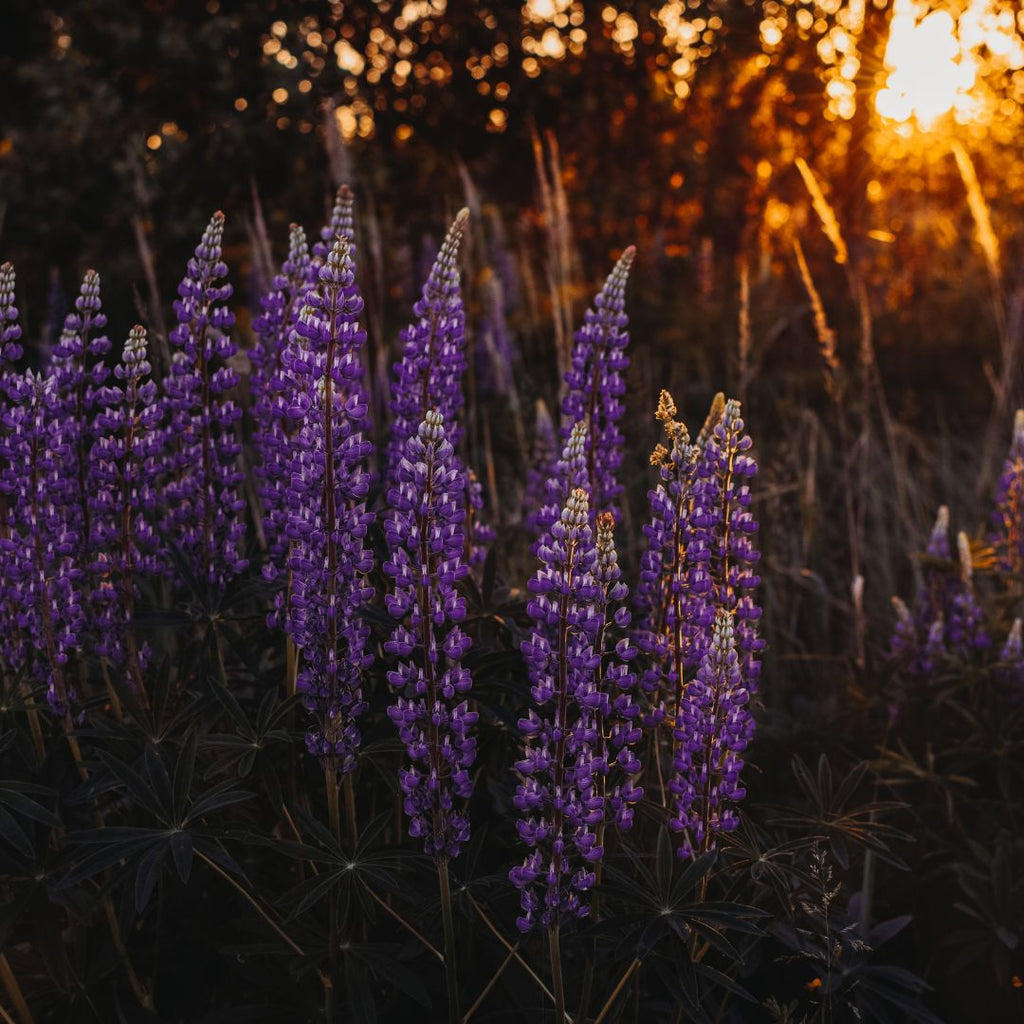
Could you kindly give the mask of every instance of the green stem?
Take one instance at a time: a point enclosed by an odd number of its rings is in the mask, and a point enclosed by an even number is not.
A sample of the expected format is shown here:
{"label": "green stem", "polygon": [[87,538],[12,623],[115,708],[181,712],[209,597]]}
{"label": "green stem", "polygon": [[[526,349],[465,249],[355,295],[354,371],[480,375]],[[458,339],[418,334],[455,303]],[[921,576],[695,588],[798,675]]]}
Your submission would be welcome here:
{"label": "green stem", "polygon": [[444,959],[447,991],[448,995],[448,1016],[450,1024],[459,1024],[459,1006],[456,963],[454,927],[448,864],[448,857],[441,855],[436,860],[439,881],[444,942]]}

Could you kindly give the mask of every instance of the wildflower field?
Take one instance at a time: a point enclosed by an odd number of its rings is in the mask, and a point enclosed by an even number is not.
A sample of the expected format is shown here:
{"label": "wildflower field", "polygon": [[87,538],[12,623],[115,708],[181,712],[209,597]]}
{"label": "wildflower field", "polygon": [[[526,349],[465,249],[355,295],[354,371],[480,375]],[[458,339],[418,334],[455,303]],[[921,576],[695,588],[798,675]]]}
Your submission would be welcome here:
{"label": "wildflower field", "polygon": [[0,340],[0,1019],[6,1022],[669,1022],[814,1024],[1024,1021],[1024,222],[1024,13],[1003,0],[806,0],[275,2],[70,0],[50,5],[12,1],[0,20]]}

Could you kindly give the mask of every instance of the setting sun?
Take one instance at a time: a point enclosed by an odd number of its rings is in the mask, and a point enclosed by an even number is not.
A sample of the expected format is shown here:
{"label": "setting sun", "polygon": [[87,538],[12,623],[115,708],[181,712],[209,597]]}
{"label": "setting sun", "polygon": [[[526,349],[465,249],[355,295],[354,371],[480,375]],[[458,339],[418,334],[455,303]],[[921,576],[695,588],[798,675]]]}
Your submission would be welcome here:
{"label": "setting sun", "polygon": [[958,123],[964,124],[982,120],[986,106],[978,83],[987,62],[999,63],[1007,70],[1018,70],[1024,63],[1020,37],[1016,34],[1012,12],[989,0],[975,0],[961,7],[956,15],[946,8],[932,9],[914,0],[896,0],[884,57],[888,77],[875,99],[876,110],[884,118],[904,126],[913,123],[928,131],[945,115],[952,114]]}

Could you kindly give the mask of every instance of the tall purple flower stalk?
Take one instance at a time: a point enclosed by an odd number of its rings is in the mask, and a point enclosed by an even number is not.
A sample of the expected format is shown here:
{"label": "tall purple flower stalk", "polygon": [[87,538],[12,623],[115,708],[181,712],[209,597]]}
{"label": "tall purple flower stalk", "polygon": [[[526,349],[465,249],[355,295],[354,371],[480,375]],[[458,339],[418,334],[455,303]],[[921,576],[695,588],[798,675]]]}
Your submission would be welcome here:
{"label": "tall purple flower stalk", "polygon": [[239,550],[243,535],[245,501],[241,492],[240,447],[235,436],[235,425],[242,412],[229,396],[239,379],[230,362],[238,349],[230,335],[235,320],[226,303],[233,291],[224,280],[228,269],[222,259],[224,215],[217,211],[210,220],[178,290],[179,298],[174,305],[178,325],[169,334],[175,350],[170,377],[165,381],[167,417],[165,425],[166,491],[168,541],[175,544],[190,573],[205,584],[222,586],[248,565]]}
{"label": "tall purple flower stalk", "polygon": [[438,857],[455,857],[469,837],[469,820],[463,805],[471,793],[470,771],[477,750],[471,732],[478,715],[467,708],[472,676],[462,663],[471,643],[460,625],[466,614],[466,603],[456,586],[469,574],[464,558],[465,498],[462,476],[439,410],[429,411],[415,436],[409,439],[388,498],[388,511],[384,526],[390,556],[383,569],[394,581],[394,590],[386,597],[388,612],[399,621],[384,649],[399,659],[396,667],[388,672],[388,679],[398,698],[388,711],[406,747],[412,766],[399,772],[411,836],[422,839],[426,853]]}
{"label": "tall purple flower stalk", "polygon": [[68,716],[77,698],[68,678],[68,664],[79,644],[85,620],[79,595],[80,571],[74,558],[81,545],[74,529],[76,520],[65,504],[68,494],[66,483],[72,446],[67,423],[62,419],[54,381],[28,371],[19,383],[12,385],[11,402],[6,419],[8,464],[13,510],[11,535],[5,541],[5,586],[17,609],[17,625],[24,639],[23,652],[29,656],[32,678],[46,687],[46,701],[59,716]]}
{"label": "tall purple flower stalk", "polygon": [[[17,417],[13,405],[18,396],[20,378],[14,367],[22,355],[21,330],[15,296],[16,277],[13,265],[5,262],[0,268],[0,575],[5,580],[12,578],[8,566],[16,551],[14,511],[14,498],[19,482],[20,463],[16,430]],[[9,590],[5,586],[0,605],[0,670],[6,678],[23,664],[25,655],[24,638],[18,623],[18,606]]]}
{"label": "tall purple flower stalk", "polygon": [[550,467],[550,473],[544,485],[544,497],[532,520],[538,538],[531,546],[531,553],[536,556],[541,547],[550,546],[552,526],[558,522],[568,497],[578,488],[586,489],[588,480],[587,467],[589,448],[588,423],[581,419],[573,427],[560,455]]}
{"label": "tall purple flower stalk", "polygon": [[992,516],[993,531],[991,539],[996,551],[999,568],[1004,572],[1019,575],[1024,574],[1024,409],[1016,411],[1010,448],[997,484],[995,506]]}
{"label": "tall purple flower stalk", "polygon": [[[599,522],[599,542],[595,542],[586,491],[579,487],[570,494],[558,521],[551,527],[551,543],[538,551],[542,565],[528,585],[532,598],[527,609],[536,624],[532,636],[522,644],[536,705],[518,724],[524,743],[523,758],[515,765],[521,777],[514,801],[522,816],[517,824],[520,838],[530,851],[523,863],[510,871],[510,880],[519,889],[522,912],[516,923],[524,933],[539,923],[552,930],[554,948],[560,923],[589,913],[587,894],[596,882],[596,867],[603,854],[603,832],[609,819],[625,829],[631,823],[632,807],[642,792],[630,779],[640,768],[631,747],[638,737],[631,695],[634,679],[627,666],[636,651],[625,636],[611,647],[608,631],[628,625],[628,612],[620,606],[625,594],[612,544],[613,517],[606,513]],[[608,777],[614,767],[620,780],[609,788]]]}
{"label": "tall purple flower stalk", "polygon": [[449,230],[427,278],[421,297],[414,306],[415,321],[400,332],[402,356],[395,366],[390,406],[393,416],[387,459],[389,478],[393,480],[409,438],[415,435],[427,412],[436,408],[445,424],[447,440],[456,450],[463,434],[458,418],[463,405],[462,379],[466,366],[465,337],[465,317],[459,281],[458,256],[470,212],[464,208],[458,215]]}
{"label": "tall purple flower stalk", "polygon": [[695,677],[686,685],[674,726],[674,772],[670,783],[675,805],[670,827],[682,835],[679,856],[688,857],[706,852],[714,847],[716,834],[734,829],[739,824],[734,807],[746,794],[738,778],[743,766],[742,754],[753,734],[754,722],[747,706],[750,695],[738,653],[733,612],[721,607],[717,613],[710,644]]}
{"label": "tall purple flower stalk", "polygon": [[395,365],[390,406],[393,416],[387,459],[389,488],[393,486],[406,443],[417,431],[427,412],[437,409],[445,425],[446,436],[456,453],[457,467],[463,481],[467,517],[465,534],[467,562],[474,565],[484,560],[487,546],[494,538],[494,532],[484,519],[482,488],[473,473],[464,466],[457,452],[464,433],[459,417],[464,403],[462,381],[467,365],[464,310],[459,280],[458,255],[469,217],[469,209],[462,209],[452,224],[430,270],[420,298],[414,306],[415,321],[401,331],[402,356]]}
{"label": "tall purple flower stalk", "polygon": [[[102,332],[107,320],[101,309],[99,274],[90,269],[85,275],[74,309],[66,318],[59,341],[53,352],[49,371],[54,380],[56,413],[65,423],[70,447],[66,461],[67,478],[62,482],[68,492],[65,504],[69,514],[75,518],[74,530],[82,547],[76,554],[80,567],[85,568],[88,561],[87,551],[92,535],[91,522],[95,492],[88,475],[90,449],[96,428],[95,419],[98,408],[97,396],[110,372],[103,359],[110,350],[110,341]],[[87,587],[92,584],[83,580]]]}
{"label": "tall purple flower stalk", "polygon": [[600,511],[614,511],[615,501],[622,489],[616,476],[622,463],[624,439],[619,424],[624,412],[625,374],[629,361],[627,349],[629,338],[625,308],[625,290],[636,249],[631,246],[625,250],[585,315],[582,327],[576,332],[570,367],[565,376],[566,389],[561,406],[561,438],[567,441],[575,424],[581,421],[587,425],[587,489],[591,497],[591,514],[594,519]]}
{"label": "tall purple flower stalk", "polygon": [[949,536],[949,510],[943,505],[939,510],[925,550],[927,561],[915,599],[913,614],[898,597],[893,602],[898,618],[890,642],[890,655],[910,676],[929,677],[948,656],[966,657],[989,648],[990,641],[984,622],[984,614],[976,593],[973,576],[973,562],[968,537],[962,532],[957,535],[956,560],[953,560]]}
{"label": "tall purple flower stalk", "polygon": [[362,691],[362,673],[373,660],[366,648],[370,628],[360,611],[374,594],[364,578],[372,567],[372,555],[364,540],[373,515],[365,506],[371,479],[366,465],[372,446],[361,431],[368,412],[359,352],[366,339],[358,320],[364,306],[355,283],[348,241],[339,236],[318,273],[318,286],[309,293],[293,333],[294,341],[286,356],[286,368],[295,380],[290,415],[300,423],[290,442],[292,453],[287,499],[292,585],[286,628],[302,657],[296,685],[313,720],[307,734],[308,750],[342,773],[353,771],[361,738],[357,720],[367,707]]}
{"label": "tall purple flower stalk", "polygon": [[547,494],[549,481],[554,473],[558,450],[554,425],[547,407],[542,399],[537,399],[534,432],[523,499],[523,523],[531,535],[537,536],[542,529],[540,518]]}
{"label": "tall purple flower stalk", "polygon": [[133,629],[139,579],[159,572],[159,539],[154,532],[153,519],[157,504],[156,480],[159,467],[160,409],[149,363],[145,328],[134,326],[125,344],[120,362],[113,370],[116,383],[105,387],[96,398],[103,408],[96,414],[96,436],[89,455],[88,474],[92,491],[91,549],[94,586],[91,595],[97,652],[126,673],[139,698],[145,700],[143,672],[149,651],[137,642]]}
{"label": "tall purple flower stalk", "polygon": [[289,253],[270,289],[261,299],[262,313],[253,324],[258,343],[250,352],[252,367],[250,382],[254,423],[253,440],[256,456],[256,474],[267,553],[264,575],[273,580],[284,570],[287,557],[288,479],[291,458],[289,438],[296,425],[290,418],[292,377],[285,365],[285,352],[310,286],[311,262],[305,232],[298,224],[290,226]]}
{"label": "tall purple flower stalk", "polygon": [[673,795],[672,827],[684,835],[678,853],[684,857],[713,848],[715,832],[733,827],[735,816],[722,802],[741,799],[742,789],[725,785],[721,802],[707,787],[717,771],[731,777],[726,750],[738,753],[753,735],[754,719],[748,712],[722,717],[733,703],[739,709],[757,689],[763,640],[757,635],[760,610],[752,596],[760,581],[755,569],[760,556],[752,543],[757,524],[750,509],[751,494],[748,482],[757,471],[738,403],[717,397],[695,442],[676,417],[676,408],[669,393],[661,392],[656,417],[664,426],[667,443],[657,445],[650,462],[658,467],[661,481],[650,493],[652,519],[644,529],[649,542],[641,566],[639,645],[648,658],[642,681],[652,726],[667,718],[672,727],[672,759],[669,789]]}
{"label": "tall purple flower stalk", "polygon": [[641,561],[641,576],[636,598],[639,612],[638,645],[647,657],[647,666],[641,676],[641,686],[648,699],[648,724],[655,725],[664,719],[667,706],[677,706],[681,699],[686,671],[699,664],[702,638],[714,618],[709,608],[710,577],[703,570],[703,563],[687,556],[693,537],[693,492],[700,455],[698,444],[692,444],[686,426],[674,418],[677,410],[669,392],[661,391],[656,416],[663,426],[668,444],[658,444],[649,460],[658,470],[660,483],[648,493],[652,511],[650,522],[643,527],[648,543]]}

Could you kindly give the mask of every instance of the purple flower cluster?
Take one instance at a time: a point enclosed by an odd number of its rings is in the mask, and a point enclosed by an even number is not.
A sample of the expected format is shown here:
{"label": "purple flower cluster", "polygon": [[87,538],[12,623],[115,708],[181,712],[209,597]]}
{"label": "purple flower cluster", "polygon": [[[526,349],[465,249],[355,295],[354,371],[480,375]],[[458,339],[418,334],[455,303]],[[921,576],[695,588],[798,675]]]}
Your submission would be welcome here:
{"label": "purple flower cluster", "polygon": [[1018,702],[1024,699],[1024,639],[1022,639],[1022,618],[1016,618],[1012,624],[1000,655],[1000,662],[996,670],[996,678],[1008,690],[1010,698]]}
{"label": "purple flower cluster", "polygon": [[110,341],[101,333],[107,322],[101,308],[99,275],[90,269],[85,276],[73,311],[66,317],[59,341],[53,352],[49,372],[54,384],[57,407],[54,413],[64,421],[69,448],[63,484],[67,491],[65,504],[81,549],[76,554],[80,565],[85,565],[92,532],[91,523],[95,493],[88,475],[89,453],[95,431],[100,429],[96,419],[99,392],[110,373],[102,358],[110,351]]}
{"label": "purple flower cluster", "polygon": [[93,514],[89,547],[92,554],[92,623],[97,653],[127,671],[131,683],[140,694],[147,650],[139,647],[131,630],[139,578],[159,573],[159,540],[152,526],[158,501],[156,482],[159,468],[160,410],[148,356],[146,332],[142,326],[134,326],[125,344],[120,362],[112,371],[117,383],[106,386],[98,393],[94,441],[89,453],[88,470]]}
{"label": "purple flower cluster", "polygon": [[898,597],[893,602],[897,615],[897,622],[890,643],[890,655],[911,677],[929,677],[947,657],[967,657],[987,649],[990,643],[973,578],[973,560],[967,535],[961,531],[957,537],[957,559],[953,562],[949,537],[950,523],[948,507],[942,506],[938,511],[925,551],[926,561],[912,613]]}
{"label": "purple flower cluster", "polygon": [[1003,572],[1018,575],[1024,574],[1024,409],[1016,411],[1010,448],[997,484],[994,510],[992,514],[993,531],[991,539],[996,552],[999,567]]}
{"label": "purple flower cluster", "polygon": [[422,838],[426,852],[437,857],[455,857],[469,837],[469,818],[460,804],[470,797],[472,785],[469,772],[477,752],[471,730],[478,716],[467,708],[472,676],[462,663],[471,643],[460,625],[466,614],[466,604],[456,587],[469,573],[464,555],[466,514],[464,480],[440,410],[431,410],[407,444],[388,495],[388,509],[384,526],[390,556],[383,569],[395,584],[386,599],[389,613],[399,621],[384,648],[399,660],[387,677],[398,697],[387,712],[397,728],[412,762],[399,776],[411,836]]}
{"label": "purple flower cluster", "polygon": [[558,451],[555,428],[546,404],[539,398],[536,403],[534,434],[523,497],[523,524],[532,536],[538,536],[542,530],[541,517],[550,480],[554,474]]}
{"label": "purple flower cluster", "polygon": [[367,464],[372,447],[361,431],[368,412],[359,354],[366,337],[358,321],[364,305],[356,287],[348,241],[340,235],[317,272],[318,285],[306,294],[283,365],[291,377],[289,417],[298,423],[289,436],[291,455],[287,495],[287,537],[291,545],[288,561],[292,582],[286,629],[303,656],[296,686],[314,720],[306,736],[310,753],[329,760],[343,773],[354,769],[360,738],[357,720],[367,707],[360,680],[373,658],[366,648],[370,629],[360,610],[374,595],[365,578],[372,567],[372,554],[364,542],[373,516],[366,505],[371,480]]}
{"label": "purple flower cluster", "polygon": [[240,380],[232,362],[238,348],[229,335],[235,320],[226,303],[233,291],[228,283],[220,283],[228,271],[222,257],[224,214],[214,213],[191,260],[174,305],[178,325],[169,333],[174,352],[170,377],[165,381],[164,468],[166,475],[167,535],[191,575],[204,584],[222,586],[248,565],[238,549],[243,536],[245,501],[241,493],[242,475],[239,465],[240,448],[234,428],[242,412],[229,396]]}
{"label": "purple flower cluster", "polygon": [[401,332],[402,358],[395,364],[390,405],[393,419],[387,453],[389,489],[393,487],[406,444],[417,431],[427,412],[436,409],[444,422],[448,441],[456,452],[454,456],[465,494],[466,522],[466,556],[471,565],[484,561],[487,547],[494,539],[494,530],[484,521],[482,489],[474,474],[463,466],[457,452],[463,433],[459,418],[463,403],[462,379],[467,366],[464,310],[459,280],[458,255],[469,217],[469,209],[462,209],[452,224],[428,274],[421,297],[414,306],[415,321]]}
{"label": "purple flower cluster", "polygon": [[33,680],[45,686],[48,705],[60,716],[69,714],[77,698],[67,676],[67,666],[80,641],[85,622],[79,591],[81,571],[76,562],[81,540],[74,530],[76,518],[66,505],[73,444],[61,412],[55,381],[27,371],[23,377],[9,378],[8,404],[4,418],[3,458],[11,507],[9,535],[4,541],[5,616],[14,611],[13,621],[4,622],[4,631],[17,630],[21,637],[20,650]]}
{"label": "purple flower cluster", "polygon": [[713,848],[715,833],[731,831],[739,824],[734,807],[746,794],[738,779],[744,763],[741,756],[753,735],[755,721],[747,708],[749,696],[738,651],[733,612],[720,607],[711,634],[711,641],[694,678],[687,683],[676,714],[674,728],[674,771],[669,787],[675,798],[675,810],[669,826],[682,834],[680,857],[694,856]]}
{"label": "purple flower cluster", "polygon": [[13,265],[8,262],[0,265],[0,374],[6,374],[9,370],[22,356],[22,348],[20,343],[21,329],[18,319],[18,312],[15,302],[15,293],[16,277]]}
{"label": "purple flower cluster", "polygon": [[429,273],[421,297],[414,306],[415,321],[401,331],[398,341],[402,347],[402,358],[395,364],[390,405],[393,417],[387,455],[389,479],[393,481],[409,438],[415,436],[427,412],[436,408],[445,423],[448,441],[456,451],[463,434],[458,418],[463,404],[462,377],[466,367],[465,336],[465,317],[459,280],[458,254],[468,221],[469,211],[463,208],[452,224]]}
{"label": "purple flower cluster", "polygon": [[[578,488],[571,492],[557,522],[550,527],[551,542],[538,550],[542,565],[528,585],[532,598],[527,608],[536,626],[523,646],[536,706],[518,724],[524,740],[523,758],[515,765],[521,776],[514,801],[522,816],[517,824],[520,838],[530,851],[523,863],[510,871],[510,880],[519,889],[522,912],[516,923],[524,933],[539,923],[549,927],[588,913],[587,893],[596,881],[595,867],[603,855],[603,833],[609,821],[627,829],[632,822],[632,807],[643,793],[631,779],[641,768],[632,748],[640,736],[632,694],[635,678],[627,666],[637,651],[625,635],[613,643],[610,631],[626,629],[630,621],[612,539],[614,517],[601,515],[595,542],[586,490]],[[608,785],[613,768],[618,780]]]}
{"label": "purple flower cluster", "polygon": [[[639,600],[641,619],[636,641],[648,659],[641,681],[649,706],[648,723],[654,726],[668,717],[673,727],[672,777],[669,786],[676,800],[671,826],[682,833],[681,857],[714,847],[714,833],[734,827],[737,819],[725,802],[741,799],[743,790],[733,785],[715,788],[721,799],[696,801],[693,794],[724,769],[726,750],[740,751],[753,735],[754,719],[743,707],[758,685],[763,640],[757,634],[761,612],[752,595],[761,580],[755,571],[759,556],[752,542],[758,525],[750,510],[751,494],[748,482],[757,469],[738,403],[717,398],[702,430],[693,443],[684,425],[675,419],[676,408],[669,393],[662,391],[656,416],[664,427],[668,444],[658,444],[651,458],[662,480],[650,493],[652,519],[644,528],[649,544],[642,561]],[[721,717],[720,695],[728,693],[737,715]],[[699,826],[694,815],[705,815]]]}
{"label": "purple flower cluster", "polygon": [[[19,313],[15,303],[16,272],[9,262],[0,266],[0,571],[0,578],[9,579],[8,560],[15,550],[12,496],[18,484],[17,476],[20,468],[11,439],[15,419],[10,404],[17,394],[15,364],[21,357]],[[24,662],[24,641],[17,623],[17,606],[5,585],[0,606],[0,671],[6,677]]]}
{"label": "purple flower cluster", "polygon": [[625,374],[629,361],[627,350],[629,339],[624,300],[625,290],[636,249],[631,246],[625,250],[585,315],[583,325],[575,334],[570,368],[565,375],[566,390],[562,402],[561,438],[568,441],[575,423],[584,422],[587,429],[587,489],[591,497],[592,520],[601,511],[614,511],[614,501],[622,490],[616,476],[622,462],[624,441],[619,422],[624,412]]}
{"label": "purple flower cluster", "polygon": [[589,451],[588,423],[581,419],[573,427],[560,455],[551,466],[550,474],[545,482],[543,499],[531,519],[538,539],[531,545],[531,553],[536,556],[541,547],[550,546],[552,526],[559,521],[562,510],[571,493],[578,488],[588,489],[587,463]]}
{"label": "purple flower cluster", "polygon": [[287,558],[288,482],[291,454],[289,441],[296,426],[289,416],[292,378],[285,364],[286,350],[310,285],[311,263],[305,232],[298,224],[290,225],[289,253],[270,289],[261,299],[262,313],[253,324],[258,343],[249,353],[251,363],[250,388],[254,419],[253,440],[256,456],[256,477],[262,512],[262,525],[267,552],[264,575],[273,580],[284,570]]}

